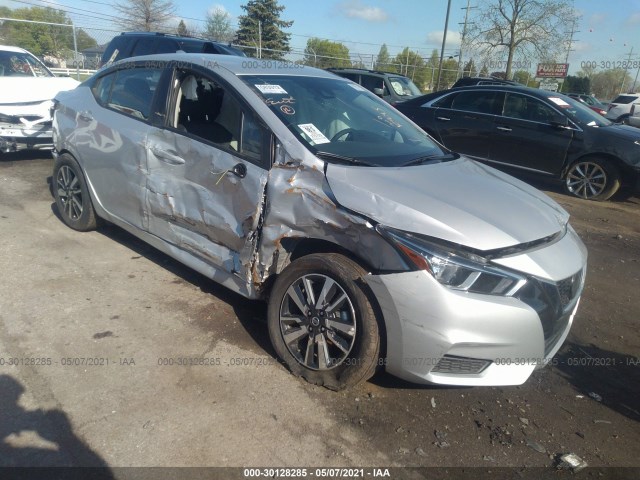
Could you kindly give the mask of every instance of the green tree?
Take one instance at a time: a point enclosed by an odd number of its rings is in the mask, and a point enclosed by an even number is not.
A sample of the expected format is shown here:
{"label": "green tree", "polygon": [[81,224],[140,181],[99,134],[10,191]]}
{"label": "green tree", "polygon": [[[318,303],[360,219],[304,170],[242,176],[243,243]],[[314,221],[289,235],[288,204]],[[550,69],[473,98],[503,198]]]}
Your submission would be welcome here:
{"label": "green tree", "polygon": [[484,0],[480,5],[468,33],[471,44],[487,55],[498,53],[501,59],[506,52],[506,76],[510,79],[515,55],[519,54],[530,58],[535,55],[542,60],[550,59],[564,51],[568,40],[567,26],[572,24],[578,16],[572,5],[564,0]]}
{"label": "green tree", "polygon": [[231,26],[231,18],[229,13],[220,7],[216,7],[213,11],[209,11],[206,16],[205,30],[204,34],[206,37],[219,42],[230,42],[235,38],[236,34]]}
{"label": "green tree", "polygon": [[591,89],[591,83],[589,77],[567,76],[563,84],[562,91],[568,93],[580,93],[589,94]]}
{"label": "green tree", "polygon": [[277,0],[249,0],[247,4],[240,7],[247,13],[239,17],[239,26],[236,39],[239,44],[254,47],[262,58],[282,59],[286,53],[290,51],[289,43],[290,35],[282,30],[291,27],[294,21],[285,21],[279,18],[285,7],[278,5]]}
{"label": "green tree", "polygon": [[378,54],[374,65],[374,69],[379,70],[386,70],[390,67],[391,59],[388,50],[387,45],[383,44],[380,49]]}
{"label": "green tree", "polygon": [[524,85],[528,85],[530,81],[532,78],[531,73],[525,70],[517,70],[513,75],[513,80]]}
{"label": "green tree", "polygon": [[633,80],[624,69],[608,69],[594,74],[591,78],[591,92],[598,98],[604,100],[611,100],[617,96],[624,89],[623,85],[630,85]]}
{"label": "green tree", "polygon": [[423,58],[417,52],[411,51],[407,46],[391,60],[391,65],[384,70],[399,73],[408,77],[423,91],[429,89],[432,82],[431,69],[427,68]]}
{"label": "green tree", "polygon": [[119,15],[117,22],[120,26],[126,30],[145,31],[161,31],[166,29],[169,22],[173,20],[176,9],[175,5],[172,0],[126,0],[122,3],[116,2],[113,6]]}
{"label": "green tree", "polygon": [[[35,55],[41,57],[45,56],[62,57],[74,48],[72,24],[65,12],[48,7],[31,7],[12,10],[3,8],[0,14],[7,18],[11,18],[61,24],[70,26],[59,26],[12,21],[3,21],[0,27],[0,37],[3,43],[27,49]],[[77,29],[76,34],[78,50],[82,50],[97,45],[97,42],[82,29]]]}
{"label": "green tree", "polygon": [[349,49],[341,43],[317,38],[310,38],[307,42],[305,50],[304,64],[320,68],[337,67],[352,67],[349,55]]}
{"label": "green tree", "polygon": [[478,71],[475,64],[473,59],[471,59],[465,63],[462,70],[462,76],[465,77],[473,77],[477,76],[478,72]]}
{"label": "green tree", "polygon": [[459,62],[454,58],[448,58],[443,61],[442,68],[442,72],[440,80],[440,89],[445,89],[450,88],[457,79],[459,68]]}
{"label": "green tree", "polygon": [[188,34],[188,30],[184,21],[181,19],[176,30],[176,33],[181,36],[187,36]]}

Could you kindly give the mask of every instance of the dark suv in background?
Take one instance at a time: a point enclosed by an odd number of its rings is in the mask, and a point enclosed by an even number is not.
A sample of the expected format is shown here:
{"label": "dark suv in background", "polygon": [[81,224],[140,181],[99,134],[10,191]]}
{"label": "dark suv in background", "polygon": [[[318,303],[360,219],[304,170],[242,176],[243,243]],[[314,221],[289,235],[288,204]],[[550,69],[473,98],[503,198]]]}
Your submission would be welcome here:
{"label": "dark suv in background", "polygon": [[395,73],[371,70],[352,68],[329,68],[327,70],[335,74],[353,81],[382,98],[389,103],[393,104],[413,98],[422,94],[418,87],[408,77]]}
{"label": "dark suv in background", "polygon": [[185,37],[169,34],[153,32],[125,32],[113,38],[103,53],[99,67],[106,66],[116,61],[130,57],[164,53],[174,53],[180,51],[189,53],[226,54],[224,55],[246,56],[243,51],[230,45],[199,38]]}

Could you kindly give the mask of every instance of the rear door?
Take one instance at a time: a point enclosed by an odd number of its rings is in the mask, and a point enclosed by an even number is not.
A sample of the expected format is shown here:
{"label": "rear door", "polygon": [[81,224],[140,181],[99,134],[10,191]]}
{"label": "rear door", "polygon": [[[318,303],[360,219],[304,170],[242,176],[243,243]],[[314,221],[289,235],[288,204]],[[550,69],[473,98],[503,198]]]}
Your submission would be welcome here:
{"label": "rear door", "polygon": [[493,134],[496,109],[500,103],[503,94],[497,91],[482,89],[456,92],[432,104],[435,109],[433,113],[433,126],[443,144],[452,151],[460,153],[479,159],[487,159],[489,155],[490,142]]}
{"label": "rear door", "polygon": [[133,64],[128,64],[120,69],[99,77],[90,89],[97,103],[88,104],[76,112],[76,125],[73,142],[90,183],[94,189],[98,201],[108,213],[125,222],[140,228],[145,228],[143,205],[146,182],[146,144],[152,121],[152,104],[163,70],[158,68],[137,67]]}
{"label": "rear door", "polygon": [[270,134],[257,117],[226,83],[206,69],[177,69],[172,84],[172,94],[165,126],[154,130],[149,137],[147,146],[148,156],[147,210],[149,217],[149,232],[161,238],[202,261],[230,275],[217,279],[223,283],[230,281],[243,288],[251,283],[251,265],[255,248],[270,160]]}
{"label": "rear door", "polygon": [[[525,94],[510,92],[506,92],[501,115],[496,117],[490,144],[489,160],[537,172],[559,175],[563,167],[575,131],[574,127],[560,127],[551,123],[552,119],[562,114],[539,99]],[[557,101],[568,105],[558,97]]]}

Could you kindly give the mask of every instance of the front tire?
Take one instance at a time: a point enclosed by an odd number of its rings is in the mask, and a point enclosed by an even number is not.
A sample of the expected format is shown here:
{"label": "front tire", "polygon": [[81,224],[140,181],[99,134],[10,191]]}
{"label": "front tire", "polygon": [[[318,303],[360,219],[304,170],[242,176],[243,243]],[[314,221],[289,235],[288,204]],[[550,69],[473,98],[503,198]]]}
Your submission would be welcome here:
{"label": "front tire", "polygon": [[565,176],[564,188],[568,193],[577,197],[590,200],[603,201],[607,200],[617,192],[621,185],[619,170],[610,162],[602,159],[586,158],[575,162],[568,170]]}
{"label": "front tire", "polygon": [[62,154],[57,159],[54,165],[52,181],[54,197],[58,211],[63,221],[70,227],[79,231],[86,231],[95,230],[97,223],[97,219],[82,170],[76,160],[70,154]]}
{"label": "front tire", "polygon": [[373,309],[368,288],[363,279],[367,272],[356,263],[343,255],[329,253],[304,256],[291,263],[277,278],[271,292],[268,308],[268,322],[270,338],[277,353],[294,375],[301,376],[311,383],[336,390],[354,386],[368,379],[375,373],[380,353],[380,338],[377,319]]}

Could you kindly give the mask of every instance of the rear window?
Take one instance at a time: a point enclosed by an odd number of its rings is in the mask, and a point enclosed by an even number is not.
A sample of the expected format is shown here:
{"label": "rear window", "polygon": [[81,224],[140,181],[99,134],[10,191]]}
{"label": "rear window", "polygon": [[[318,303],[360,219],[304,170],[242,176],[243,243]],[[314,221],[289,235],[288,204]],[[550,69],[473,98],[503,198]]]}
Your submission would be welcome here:
{"label": "rear window", "polygon": [[628,104],[633,102],[639,99],[640,97],[635,95],[619,95],[612,103],[624,104]]}

